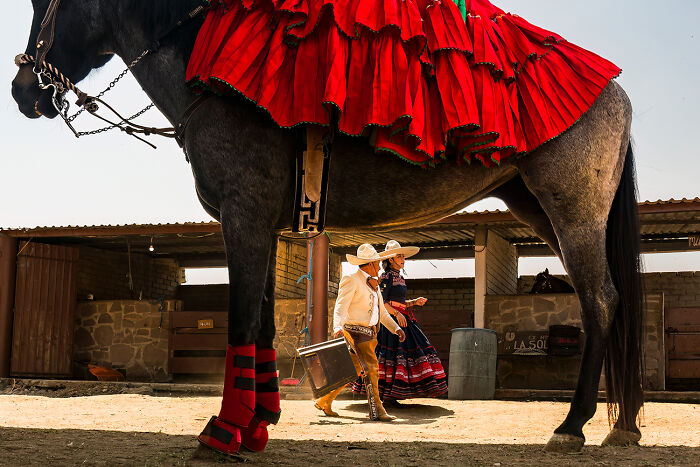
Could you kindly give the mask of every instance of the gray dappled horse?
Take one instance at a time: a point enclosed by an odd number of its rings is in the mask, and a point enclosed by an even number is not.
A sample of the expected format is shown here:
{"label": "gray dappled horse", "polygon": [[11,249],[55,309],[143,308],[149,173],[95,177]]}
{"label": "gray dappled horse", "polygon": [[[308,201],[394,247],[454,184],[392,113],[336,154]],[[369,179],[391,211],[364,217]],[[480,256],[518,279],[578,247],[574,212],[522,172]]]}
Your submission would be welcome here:
{"label": "gray dappled horse", "polygon": [[[419,168],[393,157],[374,154],[367,139],[337,134],[330,171],[326,226],[329,231],[373,231],[413,227],[442,218],[488,195],[502,199],[517,218],[531,226],[562,260],[580,300],[586,339],[577,387],[567,416],[547,444],[549,450],[579,451],[584,443],[583,426],[595,413],[599,378],[605,359],[608,412],[615,424],[604,444],[634,444],[641,436],[635,421],[642,404],[642,297],[639,273],[639,234],[632,149],[630,143],[631,105],[623,89],[613,80],[575,126],[525,157],[508,159],[496,167],[464,166],[449,160],[431,169]],[[221,222],[230,277],[229,344],[256,344],[271,348],[274,333],[274,276],[278,232],[290,230],[295,184],[295,137],[292,131],[278,128],[268,116],[238,96],[207,99],[191,117],[183,139],[204,209]],[[54,43],[46,59],[76,83],[117,55],[129,63],[183,13],[197,3],[193,0],[63,0],[57,14]],[[158,52],[148,56],[132,70],[141,86],[174,127],[195,97],[184,84],[185,70],[201,19],[175,30],[161,44]],[[22,113],[29,118],[56,117],[48,91],[40,89],[31,65],[22,65],[12,84],[12,93]],[[26,53],[34,53],[38,31],[50,0],[33,0],[34,16]]]}

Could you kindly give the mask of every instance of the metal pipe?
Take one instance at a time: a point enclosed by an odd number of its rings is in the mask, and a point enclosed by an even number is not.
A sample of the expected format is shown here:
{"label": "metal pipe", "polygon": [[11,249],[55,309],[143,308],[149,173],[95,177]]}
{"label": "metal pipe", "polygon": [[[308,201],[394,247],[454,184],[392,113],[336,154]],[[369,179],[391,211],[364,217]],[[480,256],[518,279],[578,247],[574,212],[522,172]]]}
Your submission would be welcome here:
{"label": "metal pipe", "polygon": [[13,311],[15,288],[16,262],[17,260],[17,239],[0,234],[0,377],[8,377],[10,372],[12,335],[13,327]]}
{"label": "metal pipe", "polygon": [[[307,241],[307,265],[306,296],[306,319],[307,329],[310,333],[311,325],[313,306],[313,297],[312,290],[313,292],[312,275],[311,277],[312,269],[313,245],[313,240],[309,239]],[[311,343],[305,341],[304,344]]]}
{"label": "metal pipe", "polygon": [[326,233],[313,238],[312,273],[312,290],[313,306],[310,325],[311,339],[312,344],[323,342],[328,340],[328,292],[329,270],[329,239]]}

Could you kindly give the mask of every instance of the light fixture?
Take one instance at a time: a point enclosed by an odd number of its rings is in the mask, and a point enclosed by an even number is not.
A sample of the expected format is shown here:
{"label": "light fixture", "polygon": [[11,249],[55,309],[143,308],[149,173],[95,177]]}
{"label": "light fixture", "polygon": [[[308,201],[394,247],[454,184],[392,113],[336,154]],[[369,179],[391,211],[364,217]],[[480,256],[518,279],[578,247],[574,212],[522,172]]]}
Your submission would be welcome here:
{"label": "light fixture", "polygon": [[149,251],[151,252],[155,251],[155,248],[153,244],[153,237],[151,237],[150,240],[150,244],[148,248]]}

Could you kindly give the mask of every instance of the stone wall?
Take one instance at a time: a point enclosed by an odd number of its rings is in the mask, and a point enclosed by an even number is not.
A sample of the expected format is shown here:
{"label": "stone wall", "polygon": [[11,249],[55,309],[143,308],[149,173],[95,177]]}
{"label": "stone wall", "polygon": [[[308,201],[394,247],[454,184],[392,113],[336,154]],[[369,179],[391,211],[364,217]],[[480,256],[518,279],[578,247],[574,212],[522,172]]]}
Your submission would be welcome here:
{"label": "stone wall", "polygon": [[179,308],[180,302],[174,300],[154,301],[114,300],[116,301],[82,301],[77,304],[75,316],[73,359],[78,365],[90,363],[110,367],[124,372],[128,381],[168,381],[168,355],[169,313]]}
{"label": "stone wall", "polygon": [[[500,337],[510,331],[547,331],[551,325],[570,325],[582,328],[579,303],[575,294],[547,294],[545,295],[494,295],[486,297],[485,327],[497,331]],[[580,355],[568,357],[555,356],[498,355],[497,384],[502,388],[553,389],[575,389],[580,361]],[[663,296],[659,294],[646,294],[646,321],[645,348],[646,388],[659,390],[664,388],[663,307]]]}
{"label": "stone wall", "polygon": [[[643,274],[646,293],[664,293],[665,308],[690,307],[700,307],[700,271],[694,272],[673,272],[647,273]],[[518,280],[518,294],[524,294],[529,293],[535,281],[535,276],[520,276]],[[563,274],[554,276],[563,279],[570,283],[569,277]]]}
{"label": "stone wall", "polygon": [[[277,350],[278,360],[283,367],[286,363],[284,361],[290,362],[294,357],[296,349],[304,345],[304,336],[299,333],[306,325],[306,304],[305,300],[299,299],[277,299],[275,303],[275,314],[276,334],[274,345]],[[335,299],[329,299],[328,304],[328,337],[332,336],[332,329],[333,311],[335,304]]]}
{"label": "stone wall", "polygon": [[89,294],[96,300],[149,299],[173,299],[179,282],[179,266],[175,260],[169,259],[152,258],[145,254],[137,253],[132,247],[131,258],[131,271],[133,288],[129,287],[128,273],[129,269],[129,257],[125,244],[122,252],[85,247],[80,247],[77,280],[77,299],[85,299]]}

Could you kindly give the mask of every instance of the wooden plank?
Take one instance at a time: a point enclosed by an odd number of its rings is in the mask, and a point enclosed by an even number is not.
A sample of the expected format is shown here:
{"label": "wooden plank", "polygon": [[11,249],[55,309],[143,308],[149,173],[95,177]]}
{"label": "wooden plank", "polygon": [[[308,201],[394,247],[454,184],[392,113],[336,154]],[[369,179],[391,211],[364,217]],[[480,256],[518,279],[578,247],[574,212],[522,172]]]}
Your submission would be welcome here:
{"label": "wooden plank", "polygon": [[168,368],[170,373],[177,374],[223,374],[225,365],[225,357],[173,357],[169,359]]}
{"label": "wooden plank", "polygon": [[68,247],[30,243],[19,256],[18,260],[13,331],[13,349],[11,375],[54,377],[66,377],[71,375],[71,365],[76,283],[75,282],[75,270],[77,266],[77,249]]}
{"label": "wooden plank", "polygon": [[197,328],[198,319],[214,319],[214,328],[227,328],[228,320],[228,311],[198,311],[194,312],[190,311],[180,311],[171,313],[171,318],[172,322],[171,327],[176,328]]}
{"label": "wooden plank", "polygon": [[227,334],[210,334],[195,333],[191,334],[177,334],[173,335],[172,344],[169,350],[220,350],[225,351],[227,347]]}
{"label": "wooden plank", "polygon": [[700,378],[700,360],[696,359],[692,360],[678,360],[670,359],[666,372],[666,378]]}
{"label": "wooden plank", "polygon": [[698,359],[700,362],[700,333],[677,333],[667,335],[669,350],[668,348],[669,359]]}
{"label": "wooden plank", "polygon": [[700,308],[689,308],[680,308],[668,309],[666,312],[666,327],[667,329],[671,328],[685,331],[689,331],[688,327],[692,327],[694,331],[700,328]]}
{"label": "wooden plank", "polygon": [[179,335],[182,334],[227,334],[228,331],[226,327],[222,328],[202,329],[195,327],[188,327],[184,328],[178,328],[171,333]]}

